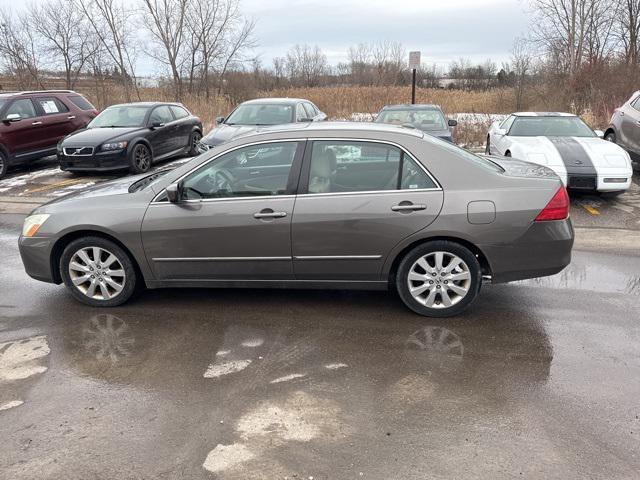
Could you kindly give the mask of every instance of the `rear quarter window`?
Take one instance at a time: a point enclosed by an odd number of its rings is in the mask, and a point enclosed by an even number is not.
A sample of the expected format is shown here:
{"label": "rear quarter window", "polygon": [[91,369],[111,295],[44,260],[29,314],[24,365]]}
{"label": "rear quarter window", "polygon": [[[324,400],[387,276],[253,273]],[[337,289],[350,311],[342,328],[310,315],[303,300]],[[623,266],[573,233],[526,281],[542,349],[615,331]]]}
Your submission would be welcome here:
{"label": "rear quarter window", "polygon": [[95,107],[87,100],[82,96],[80,95],[76,95],[72,96],[69,96],[68,99],[76,106],[82,110],[87,111],[91,110],[95,110]]}
{"label": "rear quarter window", "polygon": [[179,106],[172,105],[170,108],[173,113],[173,114],[176,119],[180,119],[188,117],[190,115],[188,111],[184,108]]}

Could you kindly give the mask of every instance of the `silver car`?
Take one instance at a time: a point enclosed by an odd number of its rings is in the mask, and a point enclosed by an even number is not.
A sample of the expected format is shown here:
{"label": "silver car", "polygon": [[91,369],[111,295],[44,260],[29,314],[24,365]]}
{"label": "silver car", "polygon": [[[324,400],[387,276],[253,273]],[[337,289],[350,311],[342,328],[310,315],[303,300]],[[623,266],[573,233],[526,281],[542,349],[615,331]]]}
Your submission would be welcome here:
{"label": "silver car", "polygon": [[113,180],[41,206],[27,218],[18,244],[27,273],[38,280],[65,284],[76,299],[91,306],[115,306],[126,302],[138,287],[256,287],[396,290],[405,304],[418,314],[440,317],[458,314],[476,298],[484,278],[497,283],[555,274],[569,264],[574,235],[568,215],[569,201],[561,180],[548,168],[512,159],[480,157],[415,129],[366,123],[315,123],[283,127],[270,127],[215,148],[172,171]]}
{"label": "silver car", "polygon": [[625,149],[637,159],[640,159],[640,91],[636,91],[625,104],[615,110],[610,122],[610,124],[605,133],[605,139],[619,145]]}

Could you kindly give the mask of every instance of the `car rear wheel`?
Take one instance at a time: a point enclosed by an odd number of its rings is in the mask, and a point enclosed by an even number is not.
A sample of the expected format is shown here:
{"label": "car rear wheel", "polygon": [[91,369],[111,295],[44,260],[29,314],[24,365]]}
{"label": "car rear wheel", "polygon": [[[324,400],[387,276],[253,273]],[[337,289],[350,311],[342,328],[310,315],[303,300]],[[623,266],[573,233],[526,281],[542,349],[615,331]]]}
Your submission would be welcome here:
{"label": "car rear wheel", "polygon": [[193,131],[190,138],[190,146],[189,155],[192,156],[196,156],[200,154],[199,150],[198,145],[202,137],[201,133],[198,131]]}
{"label": "car rear wheel", "polygon": [[5,154],[1,151],[0,152],[0,178],[2,178],[7,175],[6,174],[8,169],[8,160]]}
{"label": "car rear wheel", "polygon": [[605,135],[604,139],[610,142],[615,143],[616,143],[616,139],[617,140],[615,132],[610,132]]}
{"label": "car rear wheel", "polygon": [[462,245],[448,241],[433,241],[421,245],[413,249],[404,257],[399,266],[396,278],[396,287],[401,298],[407,307],[421,315],[431,317],[449,317],[459,314],[471,304],[477,296],[481,283],[481,269],[478,261],[474,254]]}
{"label": "car rear wheel", "polygon": [[123,304],[132,296],[135,290],[137,281],[136,271],[130,258],[124,250],[112,241],[99,237],[85,237],[72,242],[64,249],[60,261],[60,270],[63,281],[75,299],[87,305],[102,307],[111,307]]}
{"label": "car rear wheel", "polygon": [[130,156],[130,168],[133,173],[146,173],[150,168],[152,164],[152,155],[149,149],[146,145],[142,144],[136,144],[132,150]]}

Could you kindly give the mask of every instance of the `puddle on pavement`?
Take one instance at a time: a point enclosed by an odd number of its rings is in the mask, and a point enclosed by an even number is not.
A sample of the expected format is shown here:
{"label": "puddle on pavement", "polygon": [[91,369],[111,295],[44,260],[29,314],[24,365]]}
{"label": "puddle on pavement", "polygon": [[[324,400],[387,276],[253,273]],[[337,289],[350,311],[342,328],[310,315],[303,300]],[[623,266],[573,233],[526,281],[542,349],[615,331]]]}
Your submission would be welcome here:
{"label": "puddle on pavement", "polygon": [[609,268],[598,262],[594,265],[574,264],[569,265],[566,269],[556,275],[514,282],[511,284],[546,288],[583,290],[601,292],[640,295],[640,273],[632,275],[614,268]]}

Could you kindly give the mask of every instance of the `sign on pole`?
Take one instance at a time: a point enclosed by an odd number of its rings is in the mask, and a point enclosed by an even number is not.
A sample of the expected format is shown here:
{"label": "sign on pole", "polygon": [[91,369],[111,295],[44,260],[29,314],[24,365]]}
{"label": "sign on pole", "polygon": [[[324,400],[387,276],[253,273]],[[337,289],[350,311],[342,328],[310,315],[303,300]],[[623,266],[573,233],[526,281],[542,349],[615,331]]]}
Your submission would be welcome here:
{"label": "sign on pole", "polygon": [[415,104],[416,88],[416,70],[420,68],[421,60],[421,51],[413,51],[409,53],[409,67],[412,71],[412,87],[411,104]]}
{"label": "sign on pole", "polygon": [[419,51],[411,51],[413,52],[409,52],[409,68],[413,70],[415,69],[416,70],[420,68],[421,58],[421,52]]}

